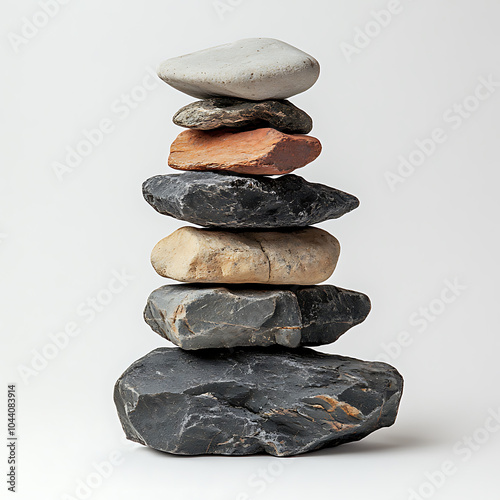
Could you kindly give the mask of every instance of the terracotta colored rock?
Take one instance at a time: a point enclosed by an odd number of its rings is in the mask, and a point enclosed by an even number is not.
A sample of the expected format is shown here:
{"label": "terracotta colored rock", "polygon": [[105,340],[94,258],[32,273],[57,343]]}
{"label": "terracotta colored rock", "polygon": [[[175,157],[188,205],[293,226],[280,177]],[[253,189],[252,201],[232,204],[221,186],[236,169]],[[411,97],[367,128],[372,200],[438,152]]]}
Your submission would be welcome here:
{"label": "terracotta colored rock", "polygon": [[183,282],[200,283],[218,283],[235,284],[242,283],[314,285],[327,280],[332,274],[336,266],[340,252],[340,245],[336,238],[325,231],[317,228],[308,228],[292,231],[267,231],[263,232],[241,231],[229,232],[183,227],[159,242],[152,251],[151,262],[157,273],[164,277]]}
{"label": "terracotta colored rock", "polygon": [[172,144],[168,163],[170,167],[181,170],[209,170],[229,171],[245,174],[251,174],[276,175],[289,173],[308,164],[317,158],[321,152],[321,144],[319,140],[313,137],[304,135],[288,135],[271,128],[263,128],[254,130],[239,132],[232,130],[201,131],[197,130],[189,130],[182,132]]}

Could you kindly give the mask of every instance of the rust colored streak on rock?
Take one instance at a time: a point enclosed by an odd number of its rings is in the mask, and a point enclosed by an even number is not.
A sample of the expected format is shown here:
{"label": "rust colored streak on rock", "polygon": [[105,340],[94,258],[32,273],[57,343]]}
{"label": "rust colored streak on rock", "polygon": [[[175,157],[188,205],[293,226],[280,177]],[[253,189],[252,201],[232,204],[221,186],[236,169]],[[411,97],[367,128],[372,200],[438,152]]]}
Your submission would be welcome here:
{"label": "rust colored streak on rock", "polygon": [[329,413],[333,413],[338,407],[345,413],[352,418],[359,419],[361,415],[359,410],[351,405],[347,403],[338,401],[328,396],[324,395],[319,395],[315,397],[324,401],[332,408],[326,410]]}

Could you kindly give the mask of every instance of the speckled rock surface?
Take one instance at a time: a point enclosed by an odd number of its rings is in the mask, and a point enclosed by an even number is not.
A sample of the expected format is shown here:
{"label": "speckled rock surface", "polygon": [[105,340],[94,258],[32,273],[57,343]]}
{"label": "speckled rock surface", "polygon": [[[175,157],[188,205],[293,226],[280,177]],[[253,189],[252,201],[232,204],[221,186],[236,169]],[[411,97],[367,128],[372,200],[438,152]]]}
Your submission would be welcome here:
{"label": "speckled rock surface", "polygon": [[331,219],[336,219],[358,207],[360,201],[354,196],[327,186],[307,182],[301,177],[292,174],[273,178],[265,176],[255,177],[248,177],[235,174],[231,175],[213,172],[185,172],[187,173],[158,176],[148,179],[143,185],[143,193],[147,202],[161,214],[203,226],[239,229],[260,228],[267,229],[285,227],[305,227]]}
{"label": "speckled rock surface", "polygon": [[183,127],[201,130],[212,130],[224,127],[237,128],[273,128],[288,134],[307,134],[312,130],[313,124],[312,118],[306,113],[286,100],[278,101],[274,100],[268,101],[247,101],[229,98],[213,98],[192,103],[180,109],[174,116],[173,120],[176,125]]}
{"label": "speckled rock surface", "polygon": [[144,313],[145,320],[154,331],[183,349],[192,350],[215,348],[280,345],[293,348],[303,345],[320,345],[332,343],[348,330],[363,321],[370,311],[370,299],[362,293],[345,290],[330,285],[281,289],[270,287],[253,288],[231,287],[219,287],[215,288],[184,285],[167,285],[156,290],[150,295]]}
{"label": "speckled rock surface", "polygon": [[283,133],[271,128],[261,128],[256,130],[240,131],[225,129],[210,131],[188,130],[181,133],[172,143],[168,160],[168,166],[179,170],[226,171],[252,175],[277,175],[289,173],[312,162],[320,155],[322,148],[320,141],[313,137],[305,135],[292,135]]}
{"label": "speckled rock surface", "polygon": [[219,231],[189,227],[182,227],[159,242],[152,251],[151,258],[152,265],[161,276],[183,282],[200,283],[225,283],[232,284],[249,283],[278,285],[282,284],[301,285],[312,285],[320,283],[328,279],[335,269],[340,253],[340,245],[336,238],[325,231],[317,228],[308,228],[291,231],[265,231],[261,232],[243,231]]}
{"label": "speckled rock surface", "polygon": [[130,366],[116,383],[114,397],[120,420],[127,438],[160,451],[183,455],[249,455],[263,452],[276,456],[290,456],[362,439],[379,428],[391,426],[396,418],[403,387],[403,379],[395,369],[385,363],[375,363],[320,353],[307,349],[287,350],[283,348],[189,351],[173,348],[161,348],[153,351]]}
{"label": "speckled rock surface", "polygon": [[285,99],[305,91],[314,85],[319,76],[319,64],[313,57],[286,43],[271,38],[249,38],[170,59],[162,63],[158,69],[158,74],[162,80],[178,90],[192,96],[203,99],[209,97],[224,96],[252,100]]}

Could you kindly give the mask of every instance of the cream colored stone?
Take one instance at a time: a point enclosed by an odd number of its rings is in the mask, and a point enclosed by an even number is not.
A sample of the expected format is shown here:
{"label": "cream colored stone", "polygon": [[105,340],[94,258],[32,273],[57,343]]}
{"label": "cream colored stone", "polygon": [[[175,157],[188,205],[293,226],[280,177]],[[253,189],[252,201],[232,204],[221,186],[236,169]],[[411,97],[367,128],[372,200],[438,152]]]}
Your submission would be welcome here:
{"label": "cream colored stone", "polygon": [[208,283],[230,283],[283,284],[314,285],[327,280],[332,274],[336,266],[340,252],[339,242],[327,232],[317,228],[309,228],[284,232],[259,232],[245,231],[231,232],[183,227],[158,243],[153,250],[151,260],[156,271],[162,276],[183,282]]}

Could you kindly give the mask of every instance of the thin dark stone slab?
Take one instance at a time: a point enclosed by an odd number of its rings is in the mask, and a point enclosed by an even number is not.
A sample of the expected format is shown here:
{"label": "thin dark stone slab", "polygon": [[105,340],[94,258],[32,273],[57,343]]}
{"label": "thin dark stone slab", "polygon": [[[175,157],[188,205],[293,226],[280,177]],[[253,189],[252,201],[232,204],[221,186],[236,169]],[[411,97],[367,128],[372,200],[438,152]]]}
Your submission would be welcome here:
{"label": "thin dark stone slab", "polygon": [[225,127],[234,128],[264,128],[268,127],[276,129],[288,134],[308,134],[313,128],[312,118],[305,112],[288,101],[284,100],[279,101],[273,100],[256,102],[230,98],[213,98],[192,103],[180,109],[173,117],[173,121],[177,126],[201,130],[213,130]]}
{"label": "thin dark stone slab", "polygon": [[209,172],[188,172],[183,174],[161,175],[150,178],[143,185],[143,193],[146,200],[158,213],[203,226],[240,229],[251,228],[261,228],[304,227],[340,217],[358,207],[360,201],[354,196],[321,184],[310,183],[295,175],[286,175],[275,178],[262,176],[255,177],[233,174]]}

